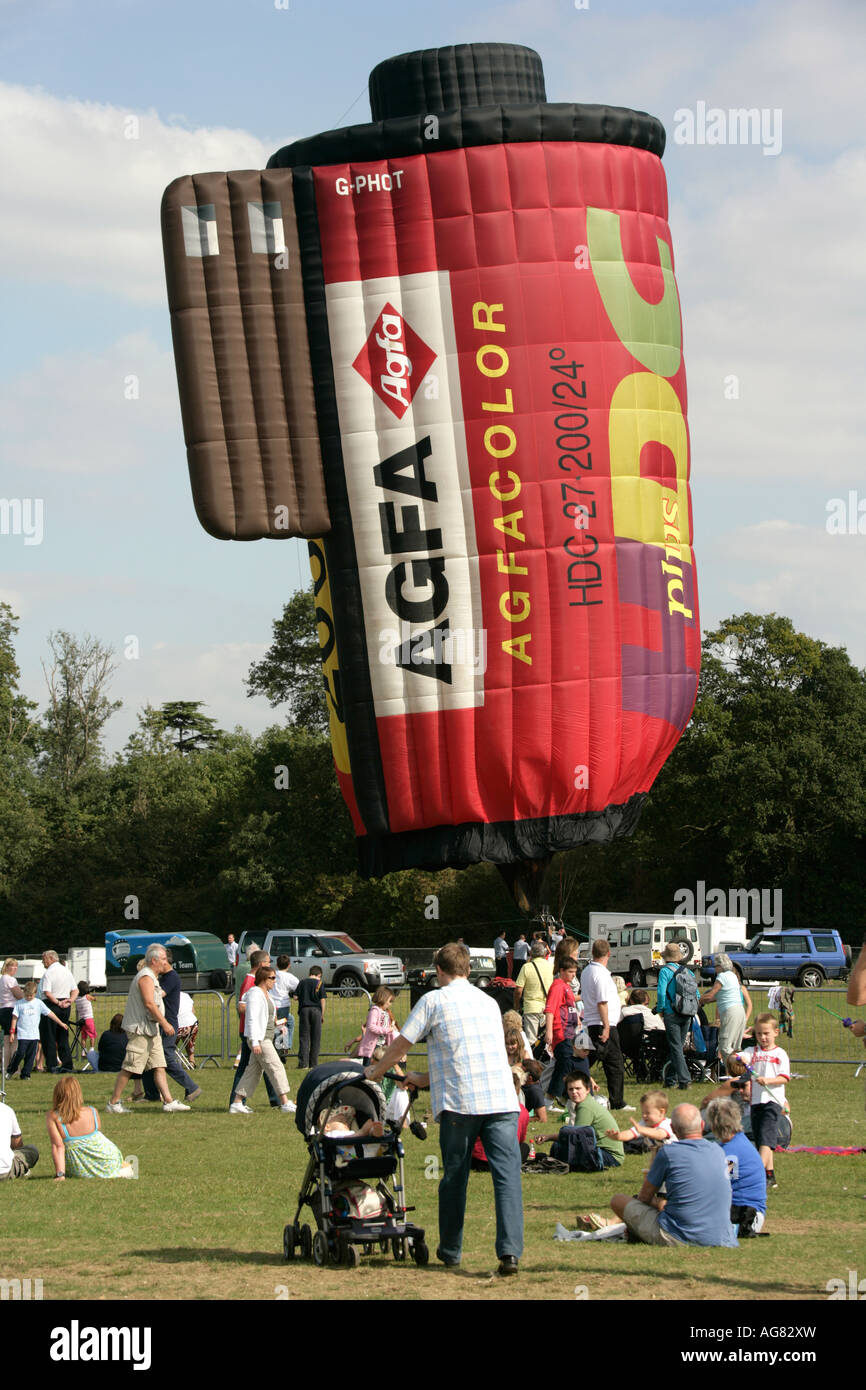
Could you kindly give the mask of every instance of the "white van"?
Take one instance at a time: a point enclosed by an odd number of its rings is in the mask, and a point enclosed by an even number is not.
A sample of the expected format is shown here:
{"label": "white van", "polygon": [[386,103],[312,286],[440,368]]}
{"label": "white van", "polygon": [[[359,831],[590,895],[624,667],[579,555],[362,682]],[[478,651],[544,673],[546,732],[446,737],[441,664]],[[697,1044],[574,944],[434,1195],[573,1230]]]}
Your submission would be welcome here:
{"label": "white van", "polygon": [[579,959],[584,964],[591,958],[592,943],[600,937],[606,938],[611,946],[609,968],[612,974],[620,974],[636,986],[656,984],[665,946],[672,941],[681,944],[682,960],[698,968],[702,963],[702,950],[697,919],[644,913],[589,913],[589,941],[580,946]]}

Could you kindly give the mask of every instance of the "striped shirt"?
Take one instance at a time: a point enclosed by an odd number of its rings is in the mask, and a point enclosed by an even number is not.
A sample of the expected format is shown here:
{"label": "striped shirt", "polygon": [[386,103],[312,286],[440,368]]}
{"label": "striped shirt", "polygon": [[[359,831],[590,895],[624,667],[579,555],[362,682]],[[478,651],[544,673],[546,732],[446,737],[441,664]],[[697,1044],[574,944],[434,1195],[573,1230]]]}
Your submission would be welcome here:
{"label": "striped shirt", "polygon": [[443,1111],[466,1115],[484,1115],[520,1111],[505,1047],[501,1013],[496,1003],[463,977],[456,977],[446,986],[429,992],[420,999],[401,1028],[400,1033],[412,1044],[427,1039],[431,1097],[434,1121],[438,1121]]}

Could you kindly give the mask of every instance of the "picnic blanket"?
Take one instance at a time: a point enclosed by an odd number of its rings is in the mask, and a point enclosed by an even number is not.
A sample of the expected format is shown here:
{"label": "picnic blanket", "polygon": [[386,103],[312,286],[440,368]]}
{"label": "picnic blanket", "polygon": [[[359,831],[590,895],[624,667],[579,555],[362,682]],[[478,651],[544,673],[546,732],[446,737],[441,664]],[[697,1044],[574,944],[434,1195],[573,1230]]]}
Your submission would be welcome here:
{"label": "picnic blanket", "polygon": [[792,1146],[785,1150],[779,1150],[790,1154],[799,1153],[804,1153],[816,1155],[824,1155],[847,1156],[866,1153],[866,1147],[860,1146],[822,1146],[818,1147],[804,1146]]}

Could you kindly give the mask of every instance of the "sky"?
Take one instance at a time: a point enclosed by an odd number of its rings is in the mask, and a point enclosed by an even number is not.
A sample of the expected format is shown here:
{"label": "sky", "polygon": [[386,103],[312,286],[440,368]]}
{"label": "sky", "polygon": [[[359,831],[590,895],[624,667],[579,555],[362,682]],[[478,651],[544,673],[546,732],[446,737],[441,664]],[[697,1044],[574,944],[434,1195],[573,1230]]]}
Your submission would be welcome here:
{"label": "sky", "polygon": [[[244,692],[244,676],[269,645],[273,620],[310,571],[302,541],[226,544],[203,532],[192,507],[174,372],[159,228],[161,192],[176,176],[211,169],[263,168],[272,151],[294,139],[369,119],[366,79],[374,64],[401,51],[470,41],[516,41],[539,50],[550,100],[598,102],[650,111],[667,127],[666,171],[689,395],[695,544],[703,630],[741,611],[784,613],[808,635],[846,648],[857,666],[866,665],[866,485],[862,419],[863,323],[866,316],[866,7],[858,0],[767,0],[719,6],[622,0],[519,0],[515,3],[296,0],[0,0],[0,181],[4,194],[0,233],[0,497],[31,504],[29,534],[0,534],[0,596],[20,618],[17,650],[24,692],[44,706],[48,635],[58,629],[95,636],[118,654],[111,695],[124,703],[108,727],[108,749],[121,749],[145,703],[200,699],[221,727],[259,731],[282,716]],[[764,122],[758,143],[699,141],[703,113],[757,107]]]}

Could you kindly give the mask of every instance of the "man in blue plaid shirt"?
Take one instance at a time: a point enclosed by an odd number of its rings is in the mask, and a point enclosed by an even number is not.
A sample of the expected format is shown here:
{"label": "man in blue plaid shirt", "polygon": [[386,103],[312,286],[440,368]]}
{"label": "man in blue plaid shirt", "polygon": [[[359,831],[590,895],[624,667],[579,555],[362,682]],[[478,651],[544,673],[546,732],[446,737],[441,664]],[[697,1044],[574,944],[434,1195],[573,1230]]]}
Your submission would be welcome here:
{"label": "man in blue plaid shirt", "polygon": [[473,1145],[480,1137],[493,1181],[496,1213],[496,1247],[500,1275],[516,1274],[523,1245],[523,1220],[520,1153],[517,1135],[518,1102],[506,1053],[500,1010],[493,1000],[469,983],[470,957],[464,945],[452,943],[439,949],[434,960],[440,988],[426,993],[411,1012],[398,1036],[379,1061],[365,1070],[370,1080],[377,1080],[417,1042],[428,1040],[428,1074],[408,1072],[405,1081],[421,1089],[430,1088],[434,1120],[440,1124],[440,1144],[444,1170],[439,1189],[439,1260],[448,1267],[460,1264],[468,1178]]}

